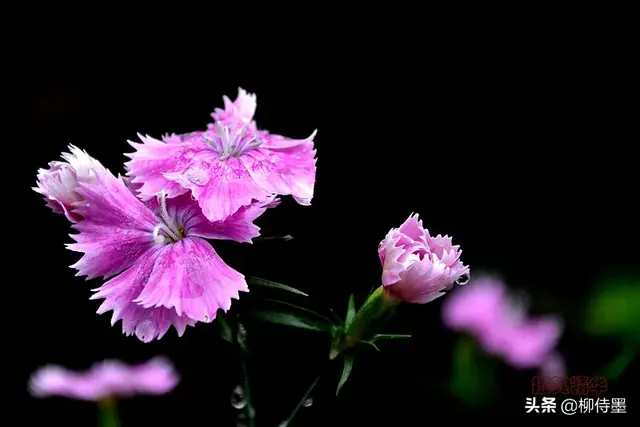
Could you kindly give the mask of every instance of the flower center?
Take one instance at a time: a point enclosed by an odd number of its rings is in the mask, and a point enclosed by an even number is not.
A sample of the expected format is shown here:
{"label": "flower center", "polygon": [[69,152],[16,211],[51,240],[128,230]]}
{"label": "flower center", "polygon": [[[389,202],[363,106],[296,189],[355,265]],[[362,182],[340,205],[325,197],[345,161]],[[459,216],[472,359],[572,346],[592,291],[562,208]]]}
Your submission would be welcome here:
{"label": "flower center", "polygon": [[230,157],[238,157],[250,150],[258,148],[264,141],[254,134],[248,134],[248,128],[246,123],[240,127],[236,126],[236,121],[233,117],[231,127],[226,126],[219,121],[215,122],[216,134],[213,136],[203,134],[203,138],[220,154],[220,160],[225,160]]}
{"label": "flower center", "polygon": [[158,200],[160,207],[159,215],[161,222],[154,227],[153,235],[155,243],[173,243],[187,236],[183,227],[174,221],[169,214],[166,205],[166,193],[163,189],[158,196]]}

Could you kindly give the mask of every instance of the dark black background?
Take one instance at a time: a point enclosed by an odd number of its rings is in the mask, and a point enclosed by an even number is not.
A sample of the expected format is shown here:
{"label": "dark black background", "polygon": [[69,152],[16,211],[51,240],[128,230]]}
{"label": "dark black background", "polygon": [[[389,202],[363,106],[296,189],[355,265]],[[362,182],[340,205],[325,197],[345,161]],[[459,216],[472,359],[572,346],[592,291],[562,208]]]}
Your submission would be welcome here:
{"label": "dark black background", "polygon": [[[96,410],[92,405],[59,399],[36,401],[25,393],[28,374],[49,361],[80,370],[103,358],[118,358],[134,364],[161,353],[173,360],[184,379],[170,396],[124,401],[122,406],[124,426],[173,424],[230,425],[234,415],[228,399],[238,378],[229,346],[218,337],[215,325],[197,325],[178,340],[173,329],[163,340],[146,345],[109,326],[109,315],[95,315],[99,302],[87,300],[99,280],[87,283],[68,268],[80,256],[63,248],[71,231],[65,218],[51,213],[31,187],[37,170],[58,157],[70,142],[86,150],[114,172],[122,172],[123,155],[138,132],[158,137],[167,132],[181,133],[205,127],[214,107],[222,106],[222,94],[235,98],[238,85],[258,95],[257,123],[272,132],[301,139],[317,128],[318,171],[315,197],[311,207],[298,206],[290,199],[258,220],[266,235],[293,234],[294,241],[245,245],[223,242],[214,244],[228,263],[248,275],[256,275],[295,286],[311,294],[314,307],[344,312],[350,292],[360,304],[370,289],[379,284],[378,242],[412,212],[418,212],[431,232],[451,234],[474,271],[487,270],[501,273],[512,287],[526,289],[533,297],[533,311],[563,313],[568,328],[560,347],[567,359],[570,374],[591,374],[619,350],[611,343],[590,340],[579,333],[581,299],[604,271],[637,267],[637,158],[631,145],[638,142],[630,83],[634,73],[624,25],[601,26],[596,18],[578,26],[516,20],[454,25],[456,15],[434,27],[431,19],[421,23],[369,24],[365,30],[349,24],[339,30],[326,20],[317,29],[292,20],[282,25],[193,10],[191,18],[133,19],[124,10],[115,17],[94,13],[91,19],[72,18],[79,12],[71,7],[65,18],[22,9],[18,15],[23,34],[10,50],[15,56],[9,64],[17,133],[5,145],[11,152],[4,158],[11,194],[4,202],[11,264],[5,266],[5,285],[16,295],[4,300],[12,342],[4,349],[16,360],[6,367],[17,381],[7,393],[19,395],[25,425],[91,425]],[[301,409],[299,425],[338,425],[346,420],[371,425],[401,425],[437,414],[466,415],[468,410],[446,394],[446,379],[454,335],[440,324],[440,300],[424,306],[404,306],[386,332],[411,333],[414,339],[386,344],[381,353],[367,352],[357,361],[351,380],[338,398],[333,397],[340,370],[336,367],[320,382],[313,406]],[[248,324],[258,426],[278,425],[322,368],[329,344],[322,335],[277,326]],[[491,413],[520,412],[533,372],[504,371],[500,383],[507,400]],[[216,27],[222,20],[238,20],[234,31]],[[102,19],[108,22],[100,32],[87,31]],[[617,385],[617,394],[625,395],[624,384]],[[252,289],[255,296],[273,293]],[[131,36],[140,29],[144,39]]]}

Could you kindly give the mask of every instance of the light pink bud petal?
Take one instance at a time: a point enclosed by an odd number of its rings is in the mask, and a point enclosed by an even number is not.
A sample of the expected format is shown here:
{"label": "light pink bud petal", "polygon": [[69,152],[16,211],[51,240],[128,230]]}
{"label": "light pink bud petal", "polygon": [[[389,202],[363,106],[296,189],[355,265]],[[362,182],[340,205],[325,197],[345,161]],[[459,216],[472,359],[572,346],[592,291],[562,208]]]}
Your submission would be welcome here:
{"label": "light pink bud petal", "polygon": [[448,290],[462,277],[469,274],[469,268],[461,263],[459,247],[451,245],[451,239],[439,237],[432,239],[427,231],[422,226],[417,214],[409,217],[399,228],[390,230],[385,238],[378,247],[378,253],[383,268],[382,282],[387,292],[394,297],[406,302],[424,304],[442,296],[444,291]]}

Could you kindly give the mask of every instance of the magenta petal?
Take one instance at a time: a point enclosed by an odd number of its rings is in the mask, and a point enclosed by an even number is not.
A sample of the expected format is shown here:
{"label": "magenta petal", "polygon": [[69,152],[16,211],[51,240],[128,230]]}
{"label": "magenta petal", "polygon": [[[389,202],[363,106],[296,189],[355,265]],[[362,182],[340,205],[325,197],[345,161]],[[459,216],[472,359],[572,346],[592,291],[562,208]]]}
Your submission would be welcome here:
{"label": "magenta petal", "polygon": [[546,361],[551,351],[556,345],[562,332],[562,325],[559,320],[552,318],[541,318],[543,319],[529,320],[511,330],[505,341],[509,343],[504,350],[505,359],[515,367],[522,369],[537,367]]}
{"label": "magenta petal", "polygon": [[111,324],[113,325],[121,318],[123,331],[127,335],[136,335],[141,341],[146,342],[161,338],[168,330],[171,325],[175,327],[181,337],[187,326],[193,326],[195,321],[186,317],[178,315],[175,310],[163,307],[151,308],[145,308],[132,301],[138,297],[148,281],[154,269],[157,260],[162,251],[163,246],[143,254],[137,262],[126,271],[102,285],[90,299],[101,299],[105,300],[98,310],[98,315],[113,310]]}
{"label": "magenta petal", "polygon": [[265,201],[252,203],[248,206],[241,207],[238,211],[222,221],[212,222],[208,221],[201,213],[199,207],[196,205],[197,212],[192,213],[185,217],[185,221],[184,225],[188,235],[200,237],[207,239],[226,240],[233,240],[238,242],[251,243],[252,239],[260,235],[260,228],[252,222],[263,214],[269,208],[277,206],[279,200],[274,196],[270,196]]}
{"label": "magenta petal", "polygon": [[155,395],[164,394],[172,390],[176,386],[179,381],[179,377],[175,371],[172,364],[167,360],[161,357],[157,357],[142,365],[132,369],[132,374],[137,391]]}
{"label": "magenta petal", "polygon": [[[299,204],[309,205],[313,197],[316,174],[316,161],[313,140],[315,133],[306,140],[295,140],[297,144],[285,149],[261,148],[246,152],[240,159],[255,181],[265,191],[282,195],[292,195]],[[271,134],[271,138],[277,136]]]}
{"label": "magenta petal", "polygon": [[209,162],[203,161],[196,166],[191,167],[184,172],[165,174],[167,178],[173,180],[183,187],[190,190],[193,196],[198,202],[206,218],[213,222],[223,220],[238,211],[241,207],[251,204],[253,200],[264,200],[272,195],[268,192],[262,189],[257,185],[239,160],[234,157],[223,161],[213,159]]}
{"label": "magenta petal", "polygon": [[137,150],[133,153],[126,154],[131,160],[127,162],[125,166],[133,184],[142,184],[138,190],[142,199],[147,200],[154,197],[164,190],[169,198],[175,197],[186,192],[180,185],[166,178],[164,174],[186,169],[185,163],[194,153],[195,148],[189,145],[181,144],[172,139],[170,144],[147,136],[138,135],[143,143],[128,142]]}
{"label": "magenta petal", "polygon": [[496,329],[505,322],[505,309],[510,303],[507,296],[505,287],[499,279],[488,276],[478,276],[470,285],[457,289],[449,295],[443,307],[443,320],[448,327],[455,330],[471,332],[477,334]]}
{"label": "magenta petal", "polygon": [[230,307],[232,298],[239,299],[238,291],[248,291],[244,276],[226,265],[216,253],[212,246],[202,239],[189,237],[162,248],[158,257],[155,268],[151,274],[147,283],[135,302],[146,308],[157,307],[174,308],[178,315],[183,315],[197,321],[208,322],[213,321],[219,308],[226,312]]}
{"label": "magenta petal", "polygon": [[89,279],[99,276],[107,277],[118,273],[131,265],[146,251],[154,245],[152,234],[157,221],[156,216],[136,198],[122,181],[109,173],[97,176],[96,183],[80,183],[77,191],[85,201],[74,210],[86,219],[72,227],[80,233],[71,236],[77,243],[67,245],[68,249],[85,254],[72,268],[77,268],[79,276],[86,275]]}

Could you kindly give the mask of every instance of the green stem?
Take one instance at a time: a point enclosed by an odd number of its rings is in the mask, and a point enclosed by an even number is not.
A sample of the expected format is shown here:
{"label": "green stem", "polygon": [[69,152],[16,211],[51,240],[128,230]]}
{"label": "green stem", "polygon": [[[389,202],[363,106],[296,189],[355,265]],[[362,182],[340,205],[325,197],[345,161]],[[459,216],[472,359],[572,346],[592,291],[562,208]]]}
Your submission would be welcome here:
{"label": "green stem", "polygon": [[289,417],[278,426],[281,427],[287,427],[293,419],[297,413],[309,396],[314,389],[321,377],[322,376],[318,376],[307,390],[291,413]]}
{"label": "green stem", "polygon": [[363,305],[356,313],[352,320],[347,324],[343,333],[336,334],[331,350],[330,355],[331,360],[335,359],[340,353],[360,342],[369,341],[377,332],[389,319],[393,314],[395,308],[401,301],[393,297],[386,292],[383,286],[379,286],[367,299]]}
{"label": "green stem", "polygon": [[99,412],[99,427],[120,427],[120,420],[119,420],[117,404],[116,400],[111,398],[107,398],[102,400],[98,402]]}
{"label": "green stem", "polygon": [[247,422],[247,427],[254,427],[255,423],[255,410],[252,403],[248,370],[247,365],[247,350],[245,342],[241,342],[244,338],[239,338],[240,334],[244,327],[239,321],[238,324],[238,330],[236,334],[236,343],[238,347],[243,381],[243,396],[246,403],[244,409]]}

